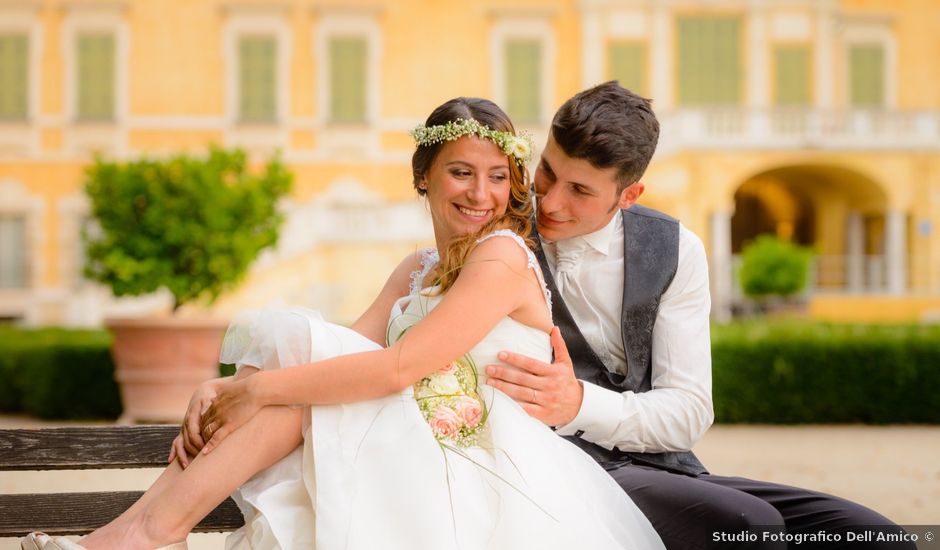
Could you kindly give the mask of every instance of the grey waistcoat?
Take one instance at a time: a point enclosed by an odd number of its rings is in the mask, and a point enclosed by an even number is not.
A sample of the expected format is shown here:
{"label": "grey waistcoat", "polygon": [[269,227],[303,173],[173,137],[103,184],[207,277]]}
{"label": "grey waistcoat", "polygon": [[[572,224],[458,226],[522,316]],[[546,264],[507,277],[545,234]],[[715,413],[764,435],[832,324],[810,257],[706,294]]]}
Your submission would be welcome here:
{"label": "grey waistcoat", "polygon": [[[660,212],[634,204],[631,208],[622,211],[624,236],[624,283],[621,324],[627,367],[627,376],[611,372],[606,368],[587,342],[575,323],[567,307],[559,295],[541,246],[537,247],[536,252],[552,297],[554,323],[559,326],[574,364],[576,376],[580,379],[613,391],[645,392],[651,390],[651,360],[652,334],[661,297],[675,276],[678,262],[679,228],[678,221]],[[622,451],[616,448],[609,450],[578,437],[567,437],[605,467],[612,468],[624,463],[632,462],[690,475],[708,473],[692,452],[635,453]]]}

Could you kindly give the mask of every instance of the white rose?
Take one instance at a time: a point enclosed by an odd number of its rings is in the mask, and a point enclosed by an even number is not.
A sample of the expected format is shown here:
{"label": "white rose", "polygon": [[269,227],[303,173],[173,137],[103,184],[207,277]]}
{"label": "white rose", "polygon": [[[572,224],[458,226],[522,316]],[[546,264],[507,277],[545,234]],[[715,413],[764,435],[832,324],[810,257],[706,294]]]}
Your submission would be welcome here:
{"label": "white rose", "polygon": [[528,143],[525,139],[518,137],[513,140],[511,147],[512,155],[518,159],[525,161],[529,158],[531,151]]}
{"label": "white rose", "polygon": [[461,389],[458,379],[454,374],[447,374],[435,373],[430,376],[430,379],[428,385],[432,391],[442,395],[457,394]]}

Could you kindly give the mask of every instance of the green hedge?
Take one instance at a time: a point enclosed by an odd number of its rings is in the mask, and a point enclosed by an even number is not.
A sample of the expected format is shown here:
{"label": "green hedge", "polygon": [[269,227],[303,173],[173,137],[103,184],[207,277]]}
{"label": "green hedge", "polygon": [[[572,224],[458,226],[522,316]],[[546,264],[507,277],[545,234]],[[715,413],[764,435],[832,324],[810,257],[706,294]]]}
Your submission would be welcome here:
{"label": "green hedge", "polygon": [[836,325],[790,321],[750,321],[744,323],[713,327],[712,340],[713,370],[713,390],[716,422],[777,423],[940,423],[940,326],[882,326]]}
{"label": "green hedge", "polygon": [[[716,325],[712,328],[713,388],[716,421],[730,423],[940,423],[940,326],[850,326],[791,321],[751,321],[722,326]],[[108,332],[51,329],[29,330],[0,327],[0,411],[24,413],[43,418],[117,418],[121,411],[120,398],[113,376],[113,363],[109,351],[111,340]]]}
{"label": "green hedge", "polygon": [[22,413],[46,419],[64,419],[117,418],[122,410],[118,389],[113,376],[114,368],[110,352],[111,339],[108,332],[54,329],[28,330],[0,326],[0,411]]}

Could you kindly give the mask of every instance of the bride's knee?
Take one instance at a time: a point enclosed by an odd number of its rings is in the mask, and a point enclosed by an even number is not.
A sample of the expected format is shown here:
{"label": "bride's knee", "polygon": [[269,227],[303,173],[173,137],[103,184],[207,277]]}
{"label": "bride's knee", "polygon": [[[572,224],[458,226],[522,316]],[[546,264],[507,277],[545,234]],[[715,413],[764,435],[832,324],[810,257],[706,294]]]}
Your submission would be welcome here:
{"label": "bride's knee", "polygon": [[283,443],[291,448],[296,447],[302,440],[302,428],[304,409],[285,406],[266,406],[245,426],[255,433],[253,439],[262,438]]}

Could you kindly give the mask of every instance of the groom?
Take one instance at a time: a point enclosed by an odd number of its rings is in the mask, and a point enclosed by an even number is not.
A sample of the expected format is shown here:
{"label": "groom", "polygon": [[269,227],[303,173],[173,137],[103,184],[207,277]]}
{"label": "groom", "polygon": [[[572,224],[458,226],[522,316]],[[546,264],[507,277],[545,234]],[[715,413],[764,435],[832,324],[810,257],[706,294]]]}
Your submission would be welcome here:
{"label": "groom", "polygon": [[[671,217],[635,204],[645,189],[641,178],[655,150],[660,129],[649,102],[611,81],[573,96],[557,112],[534,179],[538,199],[537,228],[542,245],[539,258],[553,297],[553,315],[562,335],[554,330],[555,363],[550,365],[508,352],[499,356],[506,365],[488,365],[489,383],[514,398],[531,414],[586,451],[606,469],[648,517],[668,548],[786,548],[785,540],[743,542],[727,538],[755,526],[774,533],[841,533],[851,526],[878,526],[896,533],[899,529],[878,513],[838,497],[771,483],[709,474],[690,449],[713,422],[709,325],[710,300],[705,251],[699,238]],[[851,542],[853,548],[914,548],[910,545]]]}

